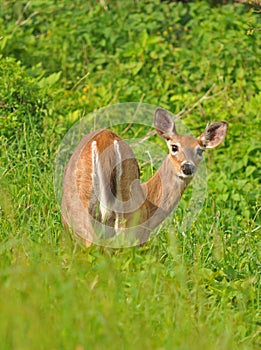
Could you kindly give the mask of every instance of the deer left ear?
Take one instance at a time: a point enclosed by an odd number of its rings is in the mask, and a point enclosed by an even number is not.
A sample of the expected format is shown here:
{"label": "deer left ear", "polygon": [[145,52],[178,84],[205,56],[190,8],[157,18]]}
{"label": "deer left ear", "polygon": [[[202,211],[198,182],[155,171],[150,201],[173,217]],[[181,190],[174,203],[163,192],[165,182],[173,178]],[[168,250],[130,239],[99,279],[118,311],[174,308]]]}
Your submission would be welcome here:
{"label": "deer left ear", "polygon": [[224,139],[226,135],[228,127],[228,123],[225,121],[220,121],[222,122],[217,122],[208,126],[207,127],[205,131],[202,135],[198,137],[199,142],[201,143],[203,147],[209,148],[213,148],[219,145]]}

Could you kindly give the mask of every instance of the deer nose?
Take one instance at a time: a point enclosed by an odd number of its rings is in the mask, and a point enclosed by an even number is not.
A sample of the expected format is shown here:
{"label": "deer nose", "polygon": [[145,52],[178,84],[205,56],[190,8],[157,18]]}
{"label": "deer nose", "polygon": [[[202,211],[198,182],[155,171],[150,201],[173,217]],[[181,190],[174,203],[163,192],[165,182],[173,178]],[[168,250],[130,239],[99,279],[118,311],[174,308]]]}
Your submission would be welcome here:
{"label": "deer nose", "polygon": [[184,174],[190,176],[188,175],[193,175],[195,171],[195,165],[191,163],[187,162],[185,163],[183,163],[181,167],[181,169]]}

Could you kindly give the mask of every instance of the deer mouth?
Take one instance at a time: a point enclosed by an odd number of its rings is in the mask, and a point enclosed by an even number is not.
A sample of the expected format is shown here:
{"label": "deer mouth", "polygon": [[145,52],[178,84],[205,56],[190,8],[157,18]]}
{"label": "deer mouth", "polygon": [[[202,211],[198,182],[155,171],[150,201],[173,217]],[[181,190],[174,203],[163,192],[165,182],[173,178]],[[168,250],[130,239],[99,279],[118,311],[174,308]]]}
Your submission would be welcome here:
{"label": "deer mouth", "polygon": [[191,180],[193,178],[194,174],[188,175],[187,175],[183,173],[179,173],[177,176],[181,179],[184,180],[188,179],[186,180]]}

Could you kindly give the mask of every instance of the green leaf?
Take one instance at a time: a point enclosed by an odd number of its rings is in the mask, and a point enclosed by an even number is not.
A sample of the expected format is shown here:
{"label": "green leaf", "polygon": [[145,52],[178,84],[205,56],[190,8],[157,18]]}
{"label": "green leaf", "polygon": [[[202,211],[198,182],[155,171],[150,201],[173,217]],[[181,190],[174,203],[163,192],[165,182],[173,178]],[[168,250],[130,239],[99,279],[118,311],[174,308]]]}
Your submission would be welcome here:
{"label": "green leaf", "polygon": [[141,33],[139,38],[140,40],[140,44],[141,42],[142,47],[145,47],[147,43],[148,38],[148,34],[146,30],[144,29]]}
{"label": "green leaf", "polygon": [[56,82],[58,82],[60,78],[62,72],[60,70],[59,72],[51,74],[50,76],[42,78],[38,83],[38,84],[40,88],[44,88],[53,86]]}
{"label": "green leaf", "polygon": [[133,75],[137,75],[137,74],[141,69],[143,65],[143,62],[140,62],[136,63],[136,64],[132,71]]}
{"label": "green leaf", "polygon": [[246,169],[246,177],[248,177],[253,174],[253,173],[256,169],[256,167],[252,166],[248,166]]}

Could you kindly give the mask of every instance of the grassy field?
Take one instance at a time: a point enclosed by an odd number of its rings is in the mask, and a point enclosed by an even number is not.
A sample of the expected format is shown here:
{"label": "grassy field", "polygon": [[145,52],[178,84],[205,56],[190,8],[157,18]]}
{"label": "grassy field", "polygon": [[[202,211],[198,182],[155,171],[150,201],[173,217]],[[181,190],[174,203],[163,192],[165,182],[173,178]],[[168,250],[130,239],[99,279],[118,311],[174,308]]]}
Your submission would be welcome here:
{"label": "grassy field", "polygon": [[[48,0],[26,2],[0,0],[0,130],[1,134],[0,253],[0,350],[23,349],[157,349],[204,350],[259,349],[261,345],[261,326],[260,147],[261,126],[260,121],[260,65],[261,49],[259,8],[235,3],[215,6],[209,1],[186,3],[161,1],[62,1]],[[162,229],[159,235],[141,248],[111,249],[94,246],[86,250],[63,231],[59,206],[56,202],[53,185],[54,162],[58,146],[66,132],[78,119],[99,108],[112,104],[141,101],[163,107],[174,113],[186,108],[183,121],[197,136],[208,122],[222,120],[229,121],[229,132],[223,145],[205,155],[208,172],[207,197],[200,215],[185,236],[179,232],[179,223],[184,219],[187,195],[170,221]],[[209,91],[206,98],[197,103]]]}

